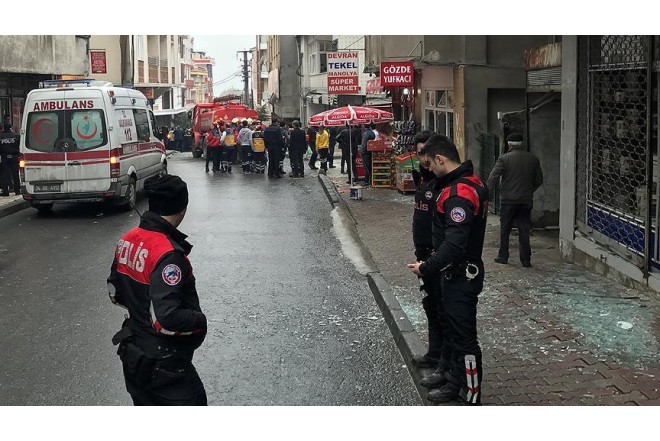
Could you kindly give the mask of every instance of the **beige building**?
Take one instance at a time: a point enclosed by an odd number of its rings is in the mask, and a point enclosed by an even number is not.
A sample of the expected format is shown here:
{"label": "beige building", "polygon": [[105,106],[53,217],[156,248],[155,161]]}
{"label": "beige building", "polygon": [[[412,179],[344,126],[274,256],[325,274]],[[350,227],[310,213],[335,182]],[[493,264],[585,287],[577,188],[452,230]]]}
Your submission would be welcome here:
{"label": "beige building", "polygon": [[182,109],[193,104],[192,77],[192,39],[184,35],[113,35],[109,36],[92,36],[90,40],[90,76],[97,79],[109,81],[116,85],[131,86],[141,91],[153,102],[154,110]]}
{"label": "beige building", "polygon": [[90,67],[89,62],[89,36],[13,35],[0,35],[0,111],[3,116],[11,116],[13,127],[19,127],[22,116],[25,99],[29,91],[38,87],[40,81],[65,77],[84,77],[88,75]]}

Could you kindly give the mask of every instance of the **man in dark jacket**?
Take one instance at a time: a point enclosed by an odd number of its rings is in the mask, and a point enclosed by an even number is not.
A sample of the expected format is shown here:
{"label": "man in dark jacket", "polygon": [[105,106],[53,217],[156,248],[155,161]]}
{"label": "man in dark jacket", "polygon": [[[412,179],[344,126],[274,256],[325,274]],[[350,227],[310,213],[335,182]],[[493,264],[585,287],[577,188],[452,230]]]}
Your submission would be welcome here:
{"label": "man in dark jacket", "polygon": [[433,218],[432,232],[435,252],[426,261],[407,265],[419,277],[441,277],[442,300],[446,316],[446,337],[451,353],[443,383],[437,383],[427,396],[430,401],[444,403],[459,398],[469,404],[481,404],[482,356],[477,334],[477,312],[478,296],[483,289],[484,271],[482,256],[488,211],[488,190],[476,174],[470,160],[461,163],[457,148],[450,139],[443,135],[433,135],[424,145],[420,159],[428,162],[430,168],[437,177],[438,196],[435,202],[437,215]]}
{"label": "man in dark jacket", "polygon": [[20,136],[12,131],[11,118],[5,117],[3,125],[3,130],[0,134],[0,190],[2,196],[9,196],[9,186],[12,185],[15,195],[20,195],[19,161],[20,145]]}
{"label": "man in dark jacket", "polygon": [[183,129],[179,126],[177,125],[173,132],[175,145],[174,149],[182,153],[183,149],[184,133]]}
{"label": "man in dark jacket", "polygon": [[316,137],[317,131],[314,126],[310,126],[307,131],[308,139],[308,144],[310,149],[312,153],[309,160],[309,164],[310,169],[315,170],[319,168],[315,166],[318,155],[316,148]]}
{"label": "man in dark jacket", "polygon": [[282,178],[279,167],[281,153],[285,146],[284,136],[279,126],[279,122],[277,119],[273,119],[272,123],[264,132],[264,140],[266,148],[268,152],[268,172],[267,174],[269,178]]}
{"label": "man in dark jacket", "polygon": [[376,139],[376,135],[374,131],[375,127],[375,124],[371,123],[366,126],[362,136],[361,144],[359,150],[362,155],[363,162],[365,173],[365,179],[367,187],[371,185],[371,164],[372,152],[367,150],[368,145],[368,141],[374,140]]}
{"label": "man in dark jacket", "polygon": [[117,245],[110,275],[107,280],[111,302],[128,310],[129,316],[118,333],[113,338],[113,344],[119,344],[118,353],[122,362],[127,390],[136,405],[207,405],[207,399],[204,387],[192,363],[193,353],[203,343],[207,330],[207,320],[200,307],[191,264],[187,257],[193,247],[177,228],[184,219],[188,202],[187,186],[178,176],[165,175],[151,177],[145,181],[144,189],[149,199],[149,209],[141,218],[140,225],[122,236]]}
{"label": "man in dark jacket", "polygon": [[290,176],[296,178],[300,178],[304,177],[304,162],[303,157],[307,147],[305,132],[301,128],[301,122],[296,120],[293,123],[294,130],[290,132],[289,143],[289,153],[292,172]]}
{"label": "man in dark jacket", "polygon": [[[421,159],[421,151],[428,139],[435,134],[431,131],[423,131],[416,134],[413,141],[416,148],[418,159],[420,157],[419,170],[413,170],[413,180],[416,186],[415,205],[412,227],[413,242],[416,260],[422,262],[428,260],[434,252],[432,228],[433,218],[436,214],[434,203],[438,193],[436,186],[436,177],[429,168],[429,164]],[[444,380],[445,373],[448,369],[449,358],[448,347],[445,343],[443,326],[447,323],[442,302],[441,280],[439,276],[421,278],[423,285],[419,288],[427,294],[422,300],[422,305],[427,317],[428,333],[428,349],[427,353],[413,357],[412,362],[417,366],[423,368],[433,367],[438,368],[432,377],[423,379],[421,385],[433,388],[441,384]]]}
{"label": "man in dark jacket", "polygon": [[500,247],[495,262],[507,265],[509,256],[509,236],[515,220],[518,226],[520,250],[520,259],[523,267],[531,267],[531,248],[530,243],[531,221],[531,213],[533,205],[533,193],[543,184],[543,175],[539,160],[534,154],[523,149],[523,136],[517,133],[512,133],[506,139],[509,149],[507,153],[499,157],[487,180],[487,185],[492,195],[501,178],[500,201]]}
{"label": "man in dark jacket", "polygon": [[335,148],[336,140],[338,133],[338,128],[334,126],[328,128],[329,134],[329,144],[328,167],[331,168],[335,168],[333,163]]}
{"label": "man in dark jacket", "polygon": [[346,183],[351,183],[352,176],[357,176],[357,171],[355,163],[355,160],[361,140],[361,134],[359,128],[356,126],[348,126],[339,132],[336,139],[342,152],[341,163],[341,173],[348,173],[348,180]]}

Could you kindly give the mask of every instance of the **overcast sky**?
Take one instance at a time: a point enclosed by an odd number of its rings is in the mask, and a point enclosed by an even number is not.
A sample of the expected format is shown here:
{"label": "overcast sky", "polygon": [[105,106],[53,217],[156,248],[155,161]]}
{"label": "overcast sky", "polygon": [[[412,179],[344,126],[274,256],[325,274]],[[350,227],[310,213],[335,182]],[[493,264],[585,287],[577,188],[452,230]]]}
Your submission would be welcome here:
{"label": "overcast sky", "polygon": [[[249,50],[256,45],[256,35],[224,36],[200,35],[190,35],[194,39],[193,46],[194,51],[202,51],[206,52],[208,56],[215,59],[215,66],[213,67],[214,85],[214,95],[218,96],[224,91],[232,88],[236,89],[243,90],[242,68],[243,68],[243,55],[236,51]],[[240,76],[233,78],[228,78],[240,70]],[[248,52],[248,63],[252,55]],[[218,85],[218,82],[226,79],[228,80]],[[250,63],[247,68],[250,69]]]}

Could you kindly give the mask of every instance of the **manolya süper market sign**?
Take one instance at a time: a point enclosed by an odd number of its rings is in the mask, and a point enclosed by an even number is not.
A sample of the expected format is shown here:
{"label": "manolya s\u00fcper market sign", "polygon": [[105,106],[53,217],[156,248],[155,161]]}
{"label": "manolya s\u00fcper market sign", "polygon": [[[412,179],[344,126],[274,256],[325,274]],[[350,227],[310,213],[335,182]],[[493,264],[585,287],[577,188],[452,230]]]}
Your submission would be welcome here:
{"label": "manolya s\u00fcper market sign", "polygon": [[381,87],[412,87],[414,84],[414,69],[412,61],[397,62],[381,62],[380,67],[380,77]]}

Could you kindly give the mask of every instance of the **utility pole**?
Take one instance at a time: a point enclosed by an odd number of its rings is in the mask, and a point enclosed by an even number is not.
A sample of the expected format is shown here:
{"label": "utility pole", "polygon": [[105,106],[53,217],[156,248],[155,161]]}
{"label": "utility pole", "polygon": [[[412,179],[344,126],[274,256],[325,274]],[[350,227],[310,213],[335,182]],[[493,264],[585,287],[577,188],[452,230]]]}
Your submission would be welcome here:
{"label": "utility pole", "polygon": [[238,52],[243,54],[243,70],[244,92],[244,102],[243,104],[249,107],[253,107],[249,103],[249,83],[248,62],[247,55],[249,51],[248,50],[238,51]]}

